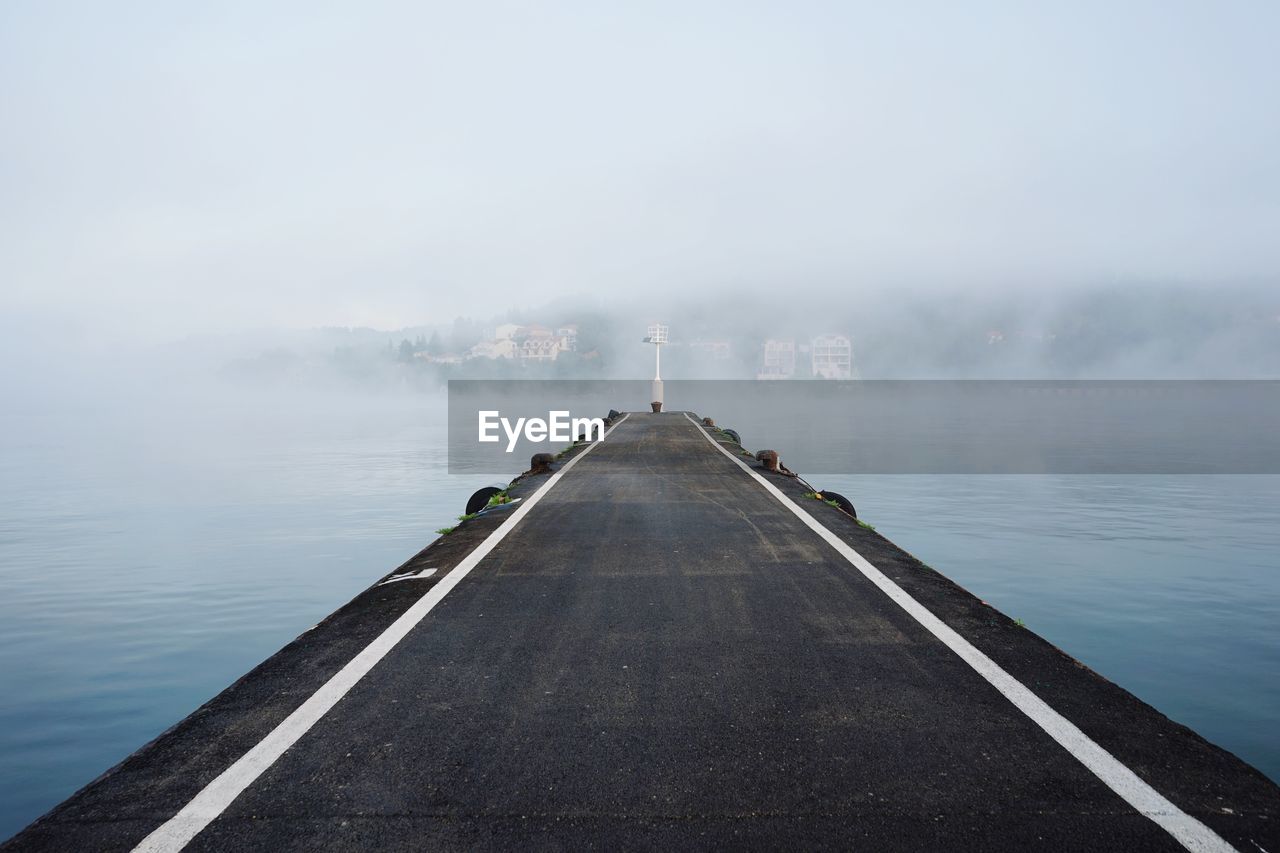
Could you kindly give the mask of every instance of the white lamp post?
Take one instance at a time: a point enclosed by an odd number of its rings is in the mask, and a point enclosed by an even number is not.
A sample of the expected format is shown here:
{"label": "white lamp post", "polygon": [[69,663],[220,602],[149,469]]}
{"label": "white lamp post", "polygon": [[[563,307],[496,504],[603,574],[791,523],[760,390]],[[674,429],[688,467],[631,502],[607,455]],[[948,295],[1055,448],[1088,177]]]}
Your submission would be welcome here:
{"label": "white lamp post", "polygon": [[650,325],[647,330],[648,334],[642,342],[653,344],[655,348],[655,375],[652,385],[652,393],[651,400],[654,405],[654,412],[661,411],[663,400],[663,388],[660,373],[660,347],[668,342],[668,326],[659,323]]}

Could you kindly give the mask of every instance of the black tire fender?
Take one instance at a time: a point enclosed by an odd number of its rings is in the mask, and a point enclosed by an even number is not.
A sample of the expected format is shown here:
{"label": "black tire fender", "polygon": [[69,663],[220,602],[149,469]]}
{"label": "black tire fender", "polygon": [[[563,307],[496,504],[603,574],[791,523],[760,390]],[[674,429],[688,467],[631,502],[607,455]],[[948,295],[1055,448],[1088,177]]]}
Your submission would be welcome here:
{"label": "black tire fender", "polygon": [[841,494],[831,491],[824,490],[820,493],[824,501],[834,501],[838,504],[840,508],[854,518],[857,519],[856,509],[850,500]]}
{"label": "black tire fender", "polygon": [[473,494],[468,500],[466,505],[465,514],[470,515],[477,513],[487,507],[490,500],[493,496],[500,493],[503,489],[492,486],[488,486],[480,489]]}

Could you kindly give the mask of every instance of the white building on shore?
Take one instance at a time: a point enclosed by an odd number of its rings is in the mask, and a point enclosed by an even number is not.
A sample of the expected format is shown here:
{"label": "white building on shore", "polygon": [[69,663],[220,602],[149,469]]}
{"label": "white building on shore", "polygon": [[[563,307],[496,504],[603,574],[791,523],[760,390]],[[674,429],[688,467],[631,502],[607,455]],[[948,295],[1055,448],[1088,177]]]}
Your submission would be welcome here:
{"label": "white building on shore", "polygon": [[851,339],[842,335],[821,335],[812,339],[810,349],[812,374],[815,378],[845,380],[853,378]]}
{"label": "white building on shore", "polygon": [[557,337],[561,339],[561,350],[565,352],[577,352],[577,344],[578,328],[576,324],[567,324],[556,329],[555,333]]}
{"label": "white building on shore", "polygon": [[474,346],[466,353],[466,358],[487,358],[491,359],[506,358],[515,358],[518,350],[518,345],[511,337],[481,341]]}
{"label": "white building on shore", "polygon": [[552,329],[535,324],[525,325],[507,323],[486,331],[488,338],[478,343],[467,352],[466,358],[517,359],[527,362],[555,361],[562,352],[576,352],[578,327],[574,324],[568,324]]}
{"label": "white building on shore", "polygon": [[794,377],[796,365],[796,345],[794,340],[783,340],[771,339],[766,341],[764,345],[762,366],[757,374],[757,379],[790,379]]}

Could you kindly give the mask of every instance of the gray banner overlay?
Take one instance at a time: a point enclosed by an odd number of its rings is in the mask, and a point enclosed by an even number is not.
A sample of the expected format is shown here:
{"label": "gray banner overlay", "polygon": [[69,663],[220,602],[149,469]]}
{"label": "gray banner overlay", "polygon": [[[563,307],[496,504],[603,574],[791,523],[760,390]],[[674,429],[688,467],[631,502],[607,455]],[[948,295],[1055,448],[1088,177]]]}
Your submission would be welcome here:
{"label": "gray banner overlay", "polygon": [[[688,410],[738,432],[747,450],[775,449],[787,467],[802,474],[1280,474],[1280,381],[1230,380],[983,381],[841,381],[667,380],[664,389],[664,418]],[[491,474],[505,479],[526,468],[533,453],[562,451],[570,442],[532,442],[521,436],[509,454],[507,432],[497,427],[498,442],[478,442],[479,412],[497,412],[513,426],[519,418],[548,419],[551,411],[569,412],[572,417],[603,417],[611,410],[649,412],[652,383],[646,380],[455,380],[448,382],[449,418],[448,471],[460,474]]]}

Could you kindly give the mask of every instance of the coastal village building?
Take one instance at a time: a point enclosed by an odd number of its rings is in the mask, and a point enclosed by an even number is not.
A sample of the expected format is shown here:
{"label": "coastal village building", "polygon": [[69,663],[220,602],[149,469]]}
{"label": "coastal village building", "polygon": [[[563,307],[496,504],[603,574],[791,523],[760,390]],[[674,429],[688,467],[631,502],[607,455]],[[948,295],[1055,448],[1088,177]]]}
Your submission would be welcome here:
{"label": "coastal village building", "polygon": [[466,358],[517,359],[530,363],[555,361],[562,352],[577,352],[577,326],[573,324],[560,326],[553,330],[547,327],[535,324],[525,326],[509,323],[498,326],[487,332],[488,339],[478,343],[468,351]]}
{"label": "coastal village building", "polygon": [[569,352],[577,352],[577,342],[578,328],[576,324],[570,324],[564,326],[558,327],[555,334],[561,338],[561,345],[562,351]]}
{"label": "coastal village building", "polygon": [[446,353],[435,355],[425,351],[419,351],[414,353],[414,358],[433,364],[453,365],[460,364],[464,361],[464,357],[450,353]]}
{"label": "coastal village building", "polygon": [[482,341],[473,346],[467,353],[466,358],[487,358],[491,359],[504,358],[515,358],[519,347],[514,340],[508,337]]}
{"label": "coastal village building", "polygon": [[[820,335],[799,347],[793,339],[770,339],[764,343],[761,366],[757,374],[757,379],[791,379],[796,377],[798,363],[802,368],[801,376],[828,379],[854,379],[851,338],[841,335]],[[809,372],[803,372],[803,364],[807,361]]]}
{"label": "coastal village building", "polygon": [[529,336],[521,342],[518,356],[523,360],[535,362],[542,361],[554,361],[561,351],[562,339],[548,335],[544,336]]}
{"label": "coastal village building", "polygon": [[812,374],[815,378],[832,379],[852,379],[852,348],[850,338],[840,335],[822,335],[812,339],[810,349]]}
{"label": "coastal village building", "polygon": [[770,339],[765,342],[762,365],[756,379],[789,379],[794,377],[796,364],[796,346],[794,340],[778,340]]}

